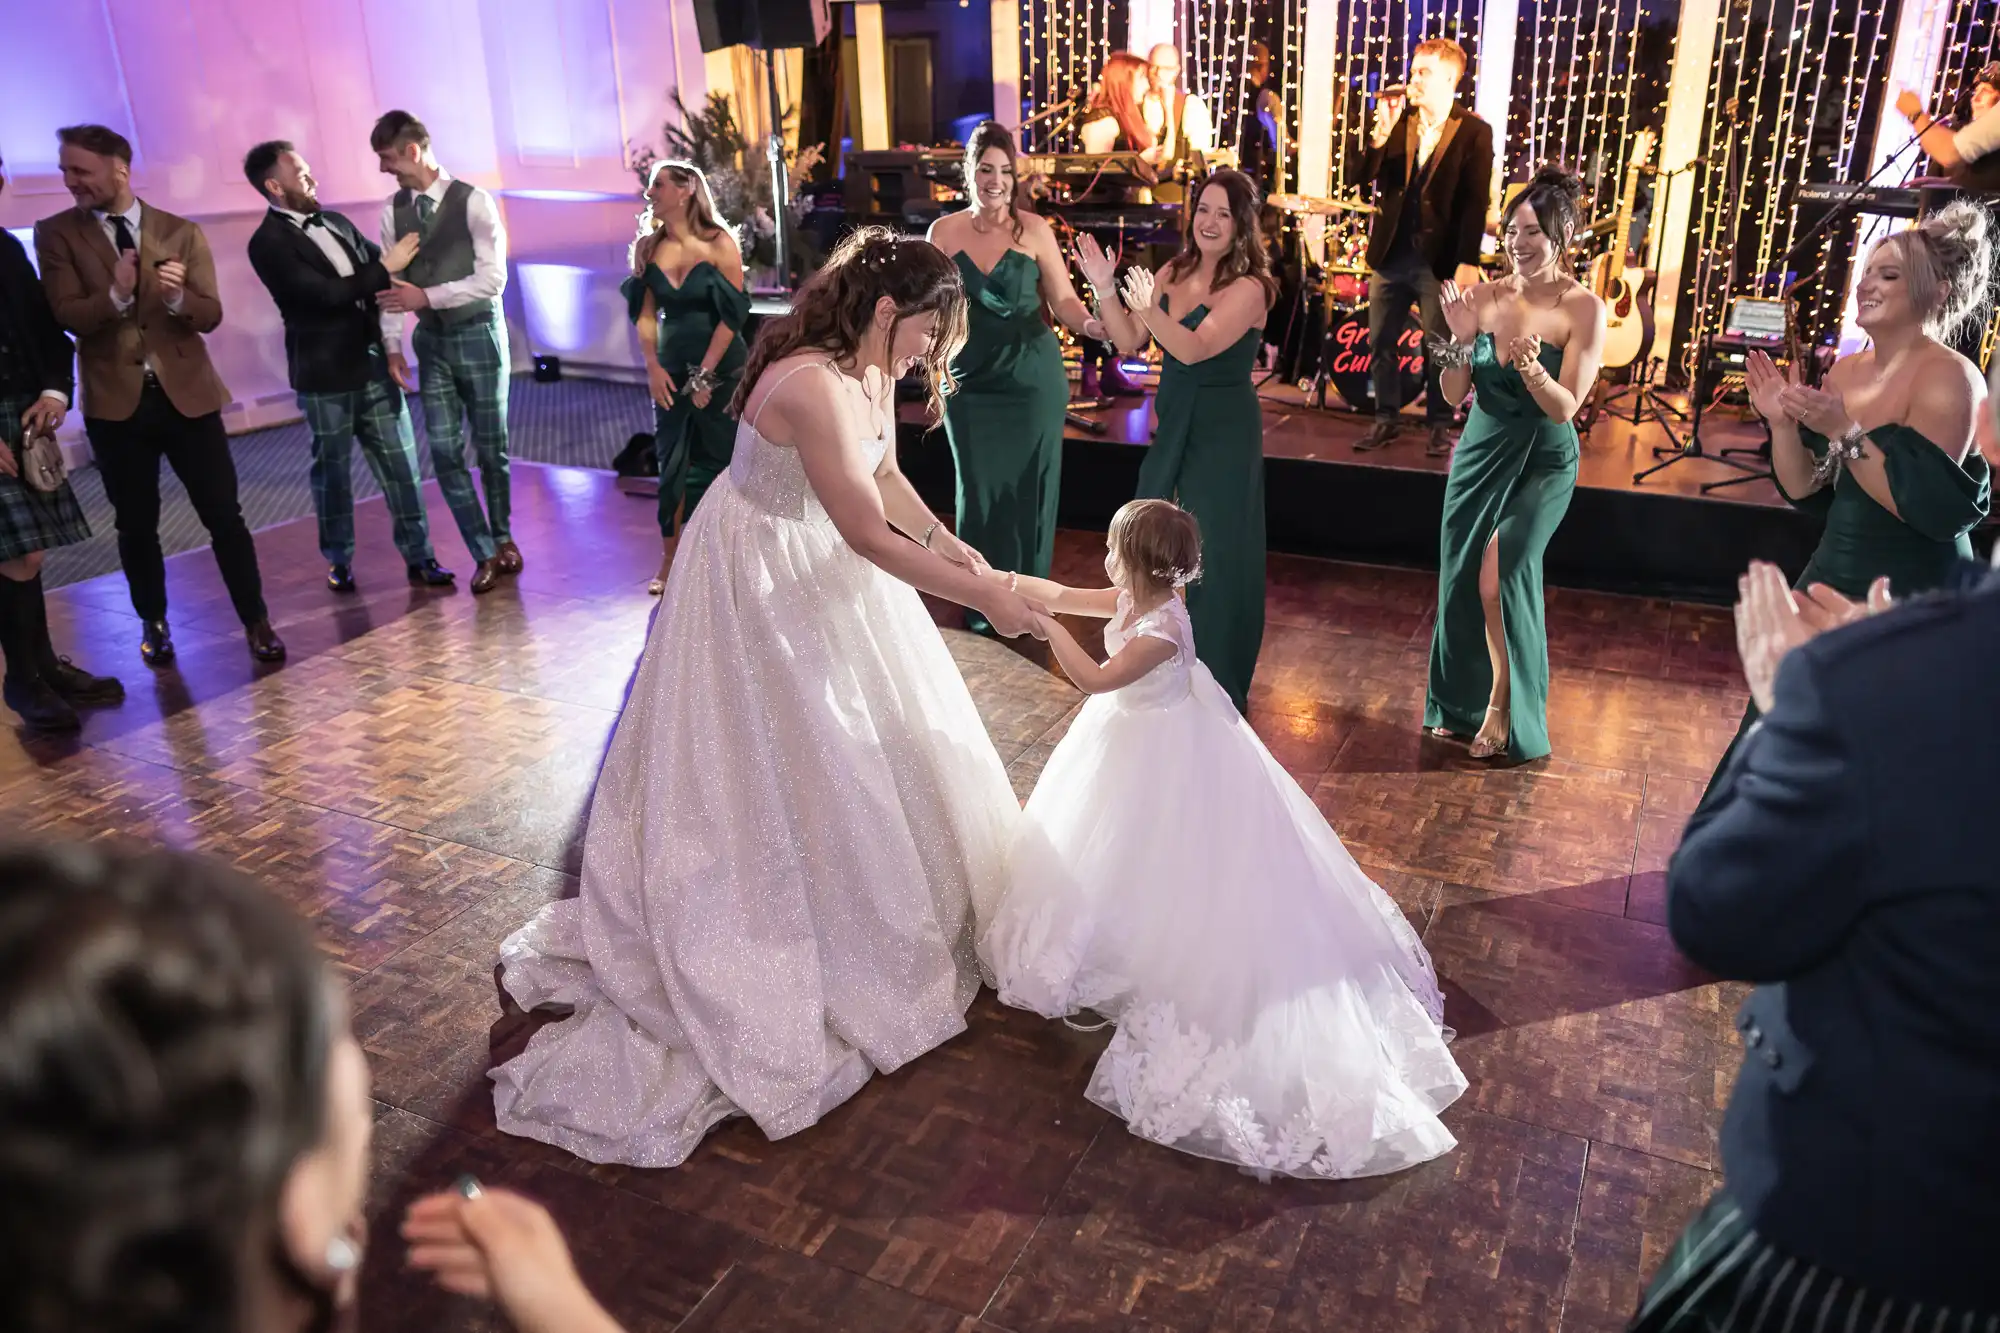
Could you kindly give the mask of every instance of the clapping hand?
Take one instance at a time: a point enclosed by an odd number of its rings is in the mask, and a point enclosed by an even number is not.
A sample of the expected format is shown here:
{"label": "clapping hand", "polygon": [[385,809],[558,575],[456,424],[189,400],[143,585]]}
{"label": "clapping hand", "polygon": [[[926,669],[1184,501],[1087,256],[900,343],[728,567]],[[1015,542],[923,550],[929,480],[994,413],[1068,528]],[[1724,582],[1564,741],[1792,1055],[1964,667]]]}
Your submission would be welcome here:
{"label": "clapping hand", "polygon": [[1767,712],[1772,708],[1774,683],[1781,661],[1792,649],[1812,638],[1814,631],[1801,614],[1800,605],[1776,565],[1754,561],[1739,582],[1739,598],[1734,611],[1737,643],[1747,685],[1759,712]]}
{"label": "clapping hand", "polygon": [[1765,351],[1750,351],[1745,364],[1746,386],[1754,409],[1769,423],[1787,419],[1783,396],[1788,387],[1798,386],[1800,382],[1796,363],[1790,368],[1789,375],[1779,371],[1772,359]]}
{"label": "clapping hand", "polygon": [[121,252],[114,263],[112,286],[113,295],[122,302],[131,300],[136,290],[138,279],[138,255],[135,249]]}
{"label": "clapping hand", "polygon": [[1472,343],[1479,332],[1477,315],[1471,303],[1469,291],[1462,289],[1456,281],[1447,279],[1441,284],[1440,297],[1443,315],[1454,341],[1463,344]]}
{"label": "clapping hand", "polygon": [[1127,272],[1123,283],[1122,296],[1126,306],[1136,314],[1147,312],[1154,307],[1155,285],[1154,274],[1142,267],[1135,267]]}
{"label": "clapping hand", "polygon": [[1865,601],[1856,601],[1823,584],[1814,583],[1798,595],[1800,616],[1816,634],[1841,627],[1890,610],[1894,604],[1888,577],[1882,576],[1869,586]]}
{"label": "clapping hand", "polygon": [[1785,415],[1829,439],[1837,439],[1855,424],[1845,411],[1843,399],[1838,391],[1830,388],[1816,389],[1795,382],[1785,385],[1779,395],[1779,403]]}
{"label": "clapping hand", "polygon": [[1117,256],[1106,251],[1093,236],[1085,234],[1078,237],[1075,249],[1076,260],[1088,284],[1102,297],[1115,293]]}
{"label": "clapping hand", "polygon": [[167,260],[156,268],[156,278],[162,298],[171,306],[185,296],[186,265],[180,260]]}
{"label": "clapping hand", "polygon": [[1510,338],[1507,347],[1507,357],[1516,369],[1525,372],[1537,363],[1543,342],[1538,335],[1531,333]]}

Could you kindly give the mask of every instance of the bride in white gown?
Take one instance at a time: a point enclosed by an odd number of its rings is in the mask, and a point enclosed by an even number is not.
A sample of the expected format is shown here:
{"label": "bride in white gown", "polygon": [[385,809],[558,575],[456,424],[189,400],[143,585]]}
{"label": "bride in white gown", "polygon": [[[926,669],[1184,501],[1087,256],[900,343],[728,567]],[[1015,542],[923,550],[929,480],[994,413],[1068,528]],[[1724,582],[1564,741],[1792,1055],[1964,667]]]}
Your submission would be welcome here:
{"label": "bride in white gown", "polygon": [[498,1127],[598,1162],[677,1166],[720,1119],[745,1113],[772,1139],[802,1131],[856,1092],[875,1071],[891,1071],[961,1032],[980,979],[972,932],[1002,890],[1020,807],[961,676],[917,589],[979,609],[1004,635],[1032,629],[1032,611],[1019,595],[978,575],[985,562],[941,528],[896,467],[892,386],[897,375],[921,362],[937,398],[966,322],[957,267],[929,244],[872,227],[852,235],[796,296],[793,312],[760,337],[744,375],[735,458],[690,519],[592,803],[579,899],[552,904],[502,945],[503,986],[523,1006],[573,1009],[493,1074]]}

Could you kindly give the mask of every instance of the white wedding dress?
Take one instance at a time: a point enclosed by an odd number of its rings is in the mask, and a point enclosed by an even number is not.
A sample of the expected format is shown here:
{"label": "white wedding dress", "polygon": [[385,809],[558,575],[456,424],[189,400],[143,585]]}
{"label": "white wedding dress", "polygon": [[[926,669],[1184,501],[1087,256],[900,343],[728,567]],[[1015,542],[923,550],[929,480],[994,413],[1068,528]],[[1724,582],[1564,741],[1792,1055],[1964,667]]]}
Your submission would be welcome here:
{"label": "white wedding dress", "polygon": [[1086,1090],[1090,1099],[1124,1119],[1135,1135],[1267,1176],[1342,1178],[1384,1174],[1442,1155],[1456,1143],[1437,1115],[1468,1086],[1447,1049],[1440,992],[1426,949],[1392,901],[1354,862],[1314,805],[1266,749],[1195,654],[1191,624],[1178,597],[1134,622],[1124,596],[1104,638],[1112,654],[1141,634],[1172,642],[1177,654],[1126,688],[1090,698],[1049,760],[1020,823],[1008,890],[995,917],[982,919],[981,955],[1004,1002],[1054,1017],[1093,1009],[1119,1025]]}
{"label": "white wedding dress", "polygon": [[[796,450],[765,441],[747,421],[739,428],[732,465],[692,515],[592,801],[579,898],[550,905],[502,945],[503,986],[525,1008],[571,1006],[573,1015],[536,1033],[523,1053],[493,1072],[498,1127],[601,1162],[677,1166],[720,1119],[746,1113],[772,1139],[805,1130],[880,1071],[891,1071],[960,1033],[980,979],[973,942],[976,903],[992,908],[1021,809],[961,675],[917,592],[853,552],[812,493]],[[843,375],[855,411],[886,417]],[[876,462],[891,445],[892,418],[873,445]]]}

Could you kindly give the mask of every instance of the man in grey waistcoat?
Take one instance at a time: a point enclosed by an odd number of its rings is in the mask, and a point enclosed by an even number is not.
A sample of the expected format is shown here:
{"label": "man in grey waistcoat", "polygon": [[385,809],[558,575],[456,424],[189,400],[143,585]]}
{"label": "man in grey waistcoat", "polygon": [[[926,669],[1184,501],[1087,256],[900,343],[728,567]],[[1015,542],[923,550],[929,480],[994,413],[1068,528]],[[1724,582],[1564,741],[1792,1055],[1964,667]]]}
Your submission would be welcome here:
{"label": "man in grey waistcoat", "polygon": [[[412,232],[420,237],[419,254],[378,298],[391,376],[407,391],[419,391],[437,481],[478,568],[469,586],[474,593],[488,592],[501,576],[519,573],[523,560],[511,534],[507,413],[511,358],[501,300],[506,281],[506,236],[496,203],[488,192],[452,177],[435,161],[427,128],[411,114],[397,109],[381,116],[370,135],[380,166],[400,187],[384,209],[380,231],[384,250]],[[486,497],[483,511],[466,462],[464,441],[468,423]],[[413,377],[401,344],[406,314],[417,318],[413,341],[421,386]]]}

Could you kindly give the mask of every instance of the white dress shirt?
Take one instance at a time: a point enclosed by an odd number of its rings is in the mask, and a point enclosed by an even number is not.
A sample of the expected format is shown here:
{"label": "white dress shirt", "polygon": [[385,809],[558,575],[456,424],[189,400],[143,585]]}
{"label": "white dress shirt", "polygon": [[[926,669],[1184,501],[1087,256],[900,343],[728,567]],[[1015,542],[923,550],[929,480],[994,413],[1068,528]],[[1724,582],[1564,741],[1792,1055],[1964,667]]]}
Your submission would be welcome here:
{"label": "white dress shirt", "polygon": [[[498,300],[506,285],[506,236],[495,201],[486,190],[474,186],[467,201],[467,219],[474,249],[474,272],[465,278],[442,283],[425,289],[431,308],[443,310],[484,300]],[[404,315],[385,312],[381,318],[385,351],[393,354],[401,351]],[[387,251],[396,241],[393,195],[384,208],[380,226],[382,247]],[[439,205],[453,177],[441,169],[432,184],[421,193]]]}
{"label": "white dress shirt", "polygon": [[1448,115],[1441,117],[1433,124],[1427,124],[1419,113],[1417,120],[1419,133],[1418,138],[1418,156],[1417,160],[1419,169],[1426,166],[1439,145],[1446,125],[1449,119]]}
{"label": "white dress shirt", "polygon": [[307,226],[308,215],[281,208],[273,210],[300,228],[303,232],[331,262],[338,274],[343,278],[353,276],[356,268],[346,248],[332,232],[330,226],[322,220],[319,226]]}

